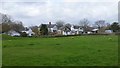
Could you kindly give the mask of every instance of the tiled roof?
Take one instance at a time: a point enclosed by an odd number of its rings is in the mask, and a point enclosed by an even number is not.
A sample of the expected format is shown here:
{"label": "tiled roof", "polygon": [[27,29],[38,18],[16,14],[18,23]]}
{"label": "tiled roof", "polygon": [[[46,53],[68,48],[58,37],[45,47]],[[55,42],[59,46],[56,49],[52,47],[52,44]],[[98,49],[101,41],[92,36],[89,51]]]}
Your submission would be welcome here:
{"label": "tiled roof", "polygon": [[48,28],[52,28],[57,25],[55,24],[46,24]]}

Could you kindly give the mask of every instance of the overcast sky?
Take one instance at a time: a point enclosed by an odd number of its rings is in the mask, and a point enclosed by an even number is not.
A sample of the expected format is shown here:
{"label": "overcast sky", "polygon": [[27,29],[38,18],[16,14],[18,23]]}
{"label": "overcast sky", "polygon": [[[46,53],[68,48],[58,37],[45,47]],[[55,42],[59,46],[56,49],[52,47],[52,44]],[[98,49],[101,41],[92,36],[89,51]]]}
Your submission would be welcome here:
{"label": "overcast sky", "polygon": [[91,23],[91,24],[98,20],[103,19],[101,20],[106,20],[106,22],[111,23],[114,21],[118,21],[118,1],[120,0],[3,0],[0,2],[1,4],[2,9],[0,9],[0,13],[2,13],[10,15],[13,19],[22,21],[25,26],[40,25],[42,23],[46,23],[50,22],[54,23],[59,20],[65,21],[66,23],[77,24],[78,24],[79,21],[84,18],[88,19]]}

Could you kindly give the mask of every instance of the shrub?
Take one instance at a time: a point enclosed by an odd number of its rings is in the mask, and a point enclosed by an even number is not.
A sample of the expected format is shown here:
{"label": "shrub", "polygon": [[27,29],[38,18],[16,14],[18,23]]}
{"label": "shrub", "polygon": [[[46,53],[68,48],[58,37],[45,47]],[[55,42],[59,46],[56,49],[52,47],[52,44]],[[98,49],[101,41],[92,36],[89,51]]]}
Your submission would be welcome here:
{"label": "shrub", "polygon": [[20,35],[21,33],[21,37],[27,37],[27,33],[25,32],[21,32]]}

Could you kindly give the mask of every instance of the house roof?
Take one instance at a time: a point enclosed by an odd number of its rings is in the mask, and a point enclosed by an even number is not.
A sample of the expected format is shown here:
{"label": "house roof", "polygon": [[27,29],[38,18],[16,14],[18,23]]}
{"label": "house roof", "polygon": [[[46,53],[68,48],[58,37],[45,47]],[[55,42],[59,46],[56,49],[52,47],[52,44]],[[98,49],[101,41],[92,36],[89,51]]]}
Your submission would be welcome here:
{"label": "house roof", "polygon": [[57,25],[55,24],[46,24],[48,28],[52,28]]}
{"label": "house roof", "polygon": [[28,34],[34,34],[34,33],[29,27],[29,30],[26,31],[26,30],[20,32],[26,32]]}
{"label": "house roof", "polygon": [[64,26],[59,28],[61,29],[59,30],[67,31],[67,32],[71,31],[71,28],[67,27],[68,26]]}
{"label": "house roof", "polygon": [[84,27],[84,31],[91,31],[95,28],[92,27]]}
{"label": "house roof", "polygon": [[98,29],[94,29],[91,31],[98,31]]}
{"label": "house roof", "polygon": [[74,29],[78,29],[83,27],[82,26],[73,26]]}

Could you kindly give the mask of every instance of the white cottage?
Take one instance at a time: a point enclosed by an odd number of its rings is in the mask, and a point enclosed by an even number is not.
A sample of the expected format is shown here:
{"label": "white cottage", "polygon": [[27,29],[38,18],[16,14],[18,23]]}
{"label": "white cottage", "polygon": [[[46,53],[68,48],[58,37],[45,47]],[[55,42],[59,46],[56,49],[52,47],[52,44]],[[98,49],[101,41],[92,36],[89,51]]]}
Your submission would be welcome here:
{"label": "white cottage", "polygon": [[13,30],[10,30],[8,33],[8,35],[13,36],[20,36],[20,33],[17,32]]}
{"label": "white cottage", "polygon": [[33,36],[35,34],[30,28],[26,31],[21,31],[23,32],[27,32],[25,33],[29,35],[27,36]]}
{"label": "white cottage", "polygon": [[105,30],[105,33],[110,34],[114,32],[111,30]]}
{"label": "white cottage", "polygon": [[62,35],[70,35],[71,33],[71,28],[66,26],[62,26],[64,27],[60,27],[59,31],[60,29],[62,33]]}
{"label": "white cottage", "polygon": [[47,23],[48,31],[49,32],[57,32],[58,29],[57,28],[56,24],[51,24],[51,23],[50,21],[48,25]]}
{"label": "white cottage", "polygon": [[83,28],[79,26],[72,26],[71,29],[71,35],[80,34],[84,33],[83,32]]}

